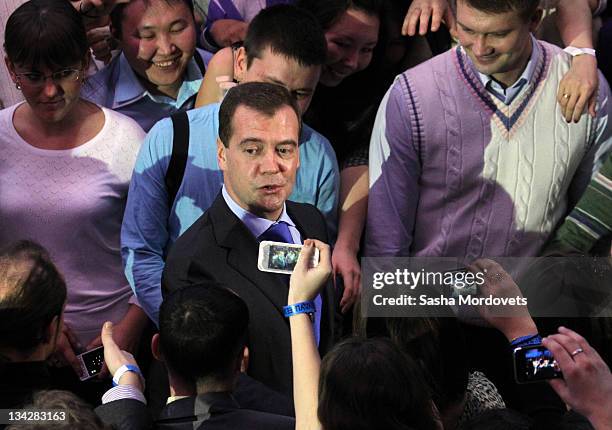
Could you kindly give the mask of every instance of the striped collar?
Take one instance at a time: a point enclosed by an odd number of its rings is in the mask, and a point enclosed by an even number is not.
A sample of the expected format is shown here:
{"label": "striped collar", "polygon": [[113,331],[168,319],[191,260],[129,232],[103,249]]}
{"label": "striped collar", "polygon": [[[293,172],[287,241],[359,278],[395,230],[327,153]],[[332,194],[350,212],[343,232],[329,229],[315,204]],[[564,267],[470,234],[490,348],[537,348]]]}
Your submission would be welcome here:
{"label": "striped collar", "polygon": [[501,101],[507,105],[510,105],[525,85],[533,80],[536,65],[541,54],[540,48],[532,34],[531,36],[532,50],[530,58],[526,66],[521,75],[514,84],[506,88],[505,88],[491,76],[480,73],[470,60],[471,65],[476,72],[481,82],[487,90]]}
{"label": "striped collar", "polygon": [[544,45],[536,41],[540,54],[536,60],[531,80],[524,85],[528,88],[523,88],[519,96],[512,101],[510,106],[505,105],[499,101],[494,100],[492,95],[484,86],[477,73],[472,66],[468,56],[460,47],[455,49],[453,54],[453,58],[461,78],[464,80],[468,88],[485,108],[488,111],[493,114],[499,122],[501,127],[509,133],[533,100],[539,88],[541,88],[547,75],[552,55],[549,49]]}

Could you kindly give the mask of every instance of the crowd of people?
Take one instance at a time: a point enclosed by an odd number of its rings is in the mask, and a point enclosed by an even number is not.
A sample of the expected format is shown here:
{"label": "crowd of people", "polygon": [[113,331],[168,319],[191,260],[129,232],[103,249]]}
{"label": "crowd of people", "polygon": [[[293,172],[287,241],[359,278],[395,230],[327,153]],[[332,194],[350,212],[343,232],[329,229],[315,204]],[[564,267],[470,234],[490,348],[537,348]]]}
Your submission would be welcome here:
{"label": "crowd of people", "polygon": [[[151,429],[529,429],[612,428],[612,312],[608,314],[612,281],[612,113],[610,86],[611,22],[607,0],[8,0],[0,9],[5,67],[0,73],[0,370],[0,409],[27,413],[0,417],[0,428]],[[501,298],[529,296],[532,306],[521,303],[503,317],[486,303],[468,311],[449,307],[439,314],[369,317],[362,258],[453,257],[468,272],[484,274],[477,296]],[[563,378],[525,385],[515,383],[512,367],[513,352],[536,345],[547,348]],[[304,245],[292,274],[269,273],[257,267],[261,241]],[[88,379],[81,354],[103,346],[104,366]],[[506,257],[534,259],[530,268],[501,267]],[[25,420],[29,411],[42,418]]]}

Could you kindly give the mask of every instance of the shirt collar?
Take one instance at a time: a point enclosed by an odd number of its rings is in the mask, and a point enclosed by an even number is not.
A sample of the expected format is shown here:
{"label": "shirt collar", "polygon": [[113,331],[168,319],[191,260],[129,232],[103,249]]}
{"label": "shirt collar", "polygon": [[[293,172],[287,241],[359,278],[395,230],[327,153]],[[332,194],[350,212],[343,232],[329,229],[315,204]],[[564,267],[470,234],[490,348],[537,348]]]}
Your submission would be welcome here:
{"label": "shirt collar", "polygon": [[166,405],[167,405],[178,400],[180,400],[188,397],[190,396],[171,396],[167,398]]}
{"label": "shirt collar", "polygon": [[[534,36],[530,35],[532,46],[532,52],[529,60],[523,72],[516,82],[508,88],[513,88],[521,86],[532,81],[537,63],[540,55],[540,49]],[[501,87],[491,76],[480,73],[475,67],[477,74],[483,85],[487,88],[492,85],[497,89],[498,86],[500,90]]]}
{"label": "shirt collar", "polygon": [[139,100],[146,97],[157,103],[164,103],[173,105],[178,109],[199,90],[202,79],[202,74],[195,60],[191,58],[187,66],[183,83],[180,88],[176,100],[166,96],[154,95],[146,90],[129,64],[125,55],[121,52],[119,60],[119,72],[115,88],[113,103],[113,109],[116,109]]}
{"label": "shirt collar", "polygon": [[295,227],[295,225],[286,212],[286,206],[284,203],[282,212],[278,220],[274,221],[259,217],[245,210],[234,201],[227,191],[225,185],[222,186],[222,196],[230,209],[246,226],[256,239],[257,238],[275,224],[282,221],[286,223],[291,227]]}

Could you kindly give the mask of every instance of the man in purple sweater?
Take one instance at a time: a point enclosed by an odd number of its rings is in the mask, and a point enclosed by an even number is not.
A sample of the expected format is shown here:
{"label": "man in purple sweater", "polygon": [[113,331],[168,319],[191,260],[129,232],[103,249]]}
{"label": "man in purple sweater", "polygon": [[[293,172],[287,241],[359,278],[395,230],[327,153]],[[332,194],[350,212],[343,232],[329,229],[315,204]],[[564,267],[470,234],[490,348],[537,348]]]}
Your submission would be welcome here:
{"label": "man in purple sweater", "polygon": [[584,113],[576,124],[567,124],[556,99],[559,82],[569,68],[572,55],[593,54],[592,50],[575,48],[568,53],[531,36],[540,21],[541,11],[536,0],[457,0],[457,30],[460,46],[414,68],[397,77],[381,104],[373,132],[370,150],[370,187],[366,247],[367,256],[451,256],[469,262],[481,257],[510,256],[536,256],[556,226],[581,195],[612,141],[608,118],[610,89],[600,75],[596,118]]}

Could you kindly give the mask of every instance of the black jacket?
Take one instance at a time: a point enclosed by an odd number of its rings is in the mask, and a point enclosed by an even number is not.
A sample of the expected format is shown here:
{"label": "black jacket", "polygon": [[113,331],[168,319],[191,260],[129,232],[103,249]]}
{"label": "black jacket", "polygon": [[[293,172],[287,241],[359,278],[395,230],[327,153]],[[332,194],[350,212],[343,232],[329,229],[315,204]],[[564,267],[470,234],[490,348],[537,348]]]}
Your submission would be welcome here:
{"label": "black jacket", "polygon": [[[284,276],[261,271],[257,269],[258,242],[245,225],[232,213],[220,193],[209,209],[176,241],[169,254],[162,279],[162,291],[164,295],[183,286],[210,280],[223,284],[238,294],[248,305],[250,316],[248,339],[249,353],[249,375],[292,399],[291,342],[289,324],[282,311],[287,302],[288,287]],[[287,212],[304,239],[310,238],[328,242],[324,218],[314,206],[286,201]],[[322,355],[330,349],[334,342],[334,321],[338,314],[333,286],[330,281],[321,293],[323,305],[322,309],[319,351]]]}
{"label": "black jacket", "polygon": [[145,405],[139,401],[130,399],[117,400],[98,407],[95,411],[101,419],[108,424],[112,425],[118,430],[143,430],[148,429],[181,430],[218,430],[243,429],[262,430],[266,429],[293,430],[296,426],[293,418],[245,409],[241,409],[230,393],[208,393],[177,400],[165,406],[162,410],[160,417],[153,422],[150,418]]}

